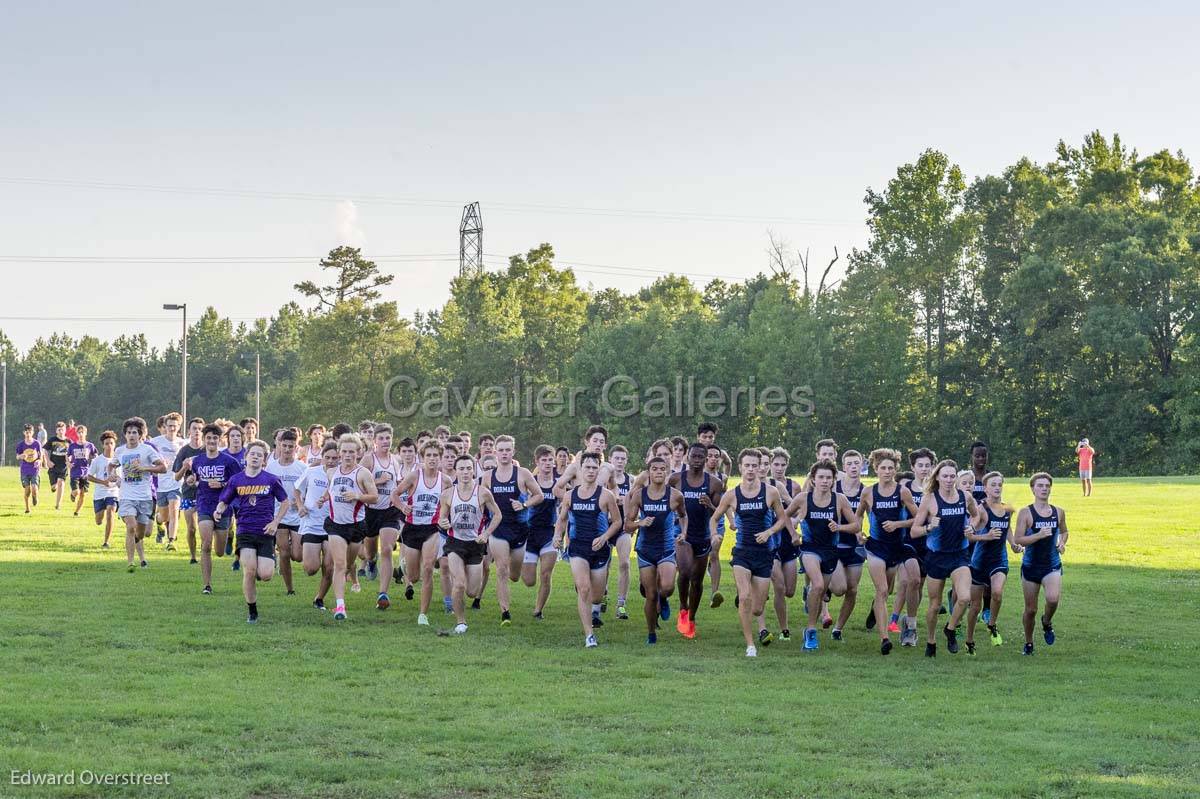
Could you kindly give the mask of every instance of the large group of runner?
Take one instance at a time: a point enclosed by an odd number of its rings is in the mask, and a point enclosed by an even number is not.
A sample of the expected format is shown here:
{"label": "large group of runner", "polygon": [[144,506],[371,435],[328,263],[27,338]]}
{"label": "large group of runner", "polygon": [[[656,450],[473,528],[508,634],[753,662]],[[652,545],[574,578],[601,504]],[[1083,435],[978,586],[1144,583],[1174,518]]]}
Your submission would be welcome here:
{"label": "large group of runner", "polygon": [[[108,549],[116,518],[123,524],[127,570],[147,569],[146,537],[173,552],[181,525],[203,594],[212,595],[214,558],[233,555],[232,569],[240,572],[249,623],[258,621],[258,585],[279,573],[288,596],[296,593],[295,565],[319,579],[312,605],[340,621],[347,620],[347,593],[359,593],[364,581],[378,581],[377,610],[393,608],[393,587],[416,606],[416,625],[430,626],[435,570],[455,635],[468,631],[468,607],[479,609],[493,571],[500,626],[513,624],[510,582],[536,587],[531,618],[543,619],[557,562],[569,564],[585,646],[594,647],[611,603],[617,620],[627,620],[633,556],[649,645],[672,618],[671,601],[678,591],[675,627],[680,636],[695,640],[707,578],[709,610],[723,605],[721,549],[728,530],[734,539],[729,562],[747,657],[776,640],[766,617],[769,596],[780,640],[791,640],[791,600],[803,582],[803,650],[819,650],[819,629],[840,642],[852,617],[864,568],[875,589],[865,626],[879,636],[881,655],[891,653],[894,634],[902,646],[917,647],[923,595],[925,654],[934,658],[940,633],[950,654],[960,652],[958,636],[964,620],[966,652],[975,655],[977,624],[982,621],[993,646],[1004,642],[998,626],[1010,552],[1021,555],[1024,654],[1033,655],[1035,621],[1046,645],[1052,645],[1068,531],[1064,510],[1051,504],[1052,475],[1040,471],[1028,480],[1035,500],[1019,510],[1004,502],[1004,476],[990,469],[986,444],[972,443],[966,468],[925,448],[840,452],[832,440],[817,441],[814,460],[799,480],[789,476],[791,457],[784,448],[746,448],[732,456],[717,444],[718,425],[701,423],[691,443],[680,435],[651,443],[636,474],[629,471],[630,452],[597,424],[584,431],[581,449],[537,445],[528,468],[517,461],[513,436],[454,434],[445,425],[402,438],[386,423],[281,428],[263,441],[256,420],[187,420],[173,412],[158,418],[155,438],[139,416],[89,442],[86,426],[61,423],[44,445],[28,424],[17,450],[27,514],[37,508],[41,469],[45,467],[57,510],[67,489],[77,517],[91,492],[93,517]],[[616,563],[616,603],[609,602],[609,571]],[[876,477],[870,486],[861,479],[868,468]],[[730,489],[731,471],[741,479]]]}

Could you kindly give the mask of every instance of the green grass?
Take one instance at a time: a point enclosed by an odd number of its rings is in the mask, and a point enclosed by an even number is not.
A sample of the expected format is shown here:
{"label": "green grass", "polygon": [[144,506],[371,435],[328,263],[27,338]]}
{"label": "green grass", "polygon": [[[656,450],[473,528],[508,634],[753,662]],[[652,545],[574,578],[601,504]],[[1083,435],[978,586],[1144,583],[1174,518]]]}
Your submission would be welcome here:
{"label": "green grass", "polygon": [[[530,620],[531,591],[515,588],[513,627],[501,630],[492,586],[464,638],[441,638],[415,626],[415,608],[401,598],[388,612],[374,611],[370,584],[349,599],[350,620],[340,625],[308,606],[316,580],[300,576],[297,597],[286,598],[279,579],[261,587],[261,624],[246,626],[239,578],[219,560],[213,597],[204,597],[186,553],[148,548],[150,570],[126,574],[121,539],[106,553],[91,520],[53,511],[46,495],[32,517],[23,516],[15,468],[0,469],[0,580],[8,607],[0,617],[0,796],[383,797],[1030,796],[1194,796],[1200,793],[1200,634],[1195,623],[1200,603],[1200,479],[1106,479],[1083,501],[1076,483],[1062,481],[1054,499],[1067,508],[1071,535],[1055,647],[1020,656],[1020,581],[1010,579],[1000,620],[1005,646],[982,646],[976,659],[898,648],[885,660],[862,623],[872,590],[867,579],[845,643],[836,647],[824,634],[820,653],[805,656],[797,636],[746,661],[733,604],[699,613],[699,639],[683,641],[670,625],[655,649],[646,648],[635,588],[630,622],[608,621],[598,650],[584,651],[567,570],[560,564],[545,623]],[[171,788],[23,787],[9,784],[9,771],[169,771]],[[1013,480],[1009,501],[1028,502],[1028,489]],[[723,587],[732,598],[732,572],[726,567]]]}

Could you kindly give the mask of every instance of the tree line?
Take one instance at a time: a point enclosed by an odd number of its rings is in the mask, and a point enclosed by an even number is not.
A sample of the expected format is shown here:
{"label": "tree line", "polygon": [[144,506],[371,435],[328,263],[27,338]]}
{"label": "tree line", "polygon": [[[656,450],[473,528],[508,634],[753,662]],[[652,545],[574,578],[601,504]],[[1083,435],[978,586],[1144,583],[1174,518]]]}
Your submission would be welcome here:
{"label": "tree line", "polygon": [[[542,442],[575,446],[588,423],[605,423],[613,440],[638,450],[665,433],[690,436],[703,418],[718,422],[727,449],[755,443],[780,444],[806,465],[816,439],[830,436],[847,448],[927,446],[961,460],[975,438],[989,443],[994,464],[1010,473],[1070,469],[1079,436],[1092,438],[1103,474],[1163,474],[1189,471],[1200,440],[1200,359],[1196,350],[1200,204],[1196,177],[1184,154],[1162,151],[1143,157],[1114,137],[1092,133],[1077,147],[1059,142],[1056,159],[1042,165],[1023,157],[1001,172],[968,181],[947,155],[930,149],[900,168],[884,188],[865,192],[870,243],[826,269],[772,236],[765,270],[740,284],[714,279],[702,288],[671,274],[638,291],[590,290],[568,269],[556,268],[549,243],[511,257],[505,270],[456,277],[443,307],[405,319],[376,290],[392,279],[353,248],[336,248],[320,263],[331,284],[297,283],[298,298],[252,324],[235,324],[209,307],[189,328],[189,412],[207,417],[249,415],[254,409],[254,353],[261,354],[263,427],[382,418],[409,432],[443,422],[475,432],[512,432],[524,451]],[[0,353],[9,363],[9,438],[24,421],[76,418],[97,431],[133,414],[156,415],[178,407],[180,352],[175,342],[161,351],[136,332],[110,341],[53,334],[19,354],[0,330]],[[609,414],[598,389],[616,374],[644,386],[675,386],[677,376],[710,386],[804,387],[810,402],[775,413],[762,401],[706,416],[696,407],[670,407],[668,418]],[[409,407],[426,387],[469,396],[472,387],[511,385],[520,374],[518,393],[584,389],[573,415],[494,417],[483,407],[452,407],[436,418],[389,419],[388,408]]]}

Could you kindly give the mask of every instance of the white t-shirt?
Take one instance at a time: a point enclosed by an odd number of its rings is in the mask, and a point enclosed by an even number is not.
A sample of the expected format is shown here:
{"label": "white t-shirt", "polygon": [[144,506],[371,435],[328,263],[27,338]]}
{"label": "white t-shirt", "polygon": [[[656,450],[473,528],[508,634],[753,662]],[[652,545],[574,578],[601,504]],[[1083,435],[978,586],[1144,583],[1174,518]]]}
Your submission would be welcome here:
{"label": "white t-shirt", "polygon": [[[91,477],[106,479],[111,476],[108,471],[109,463],[116,462],[115,457],[111,459],[102,454],[98,453],[91,462],[87,474]],[[118,492],[117,486],[111,487],[98,483],[92,483],[94,499],[103,499],[117,496]],[[120,470],[119,465],[115,471],[119,474]]]}
{"label": "white t-shirt", "polygon": [[300,534],[325,535],[324,523],[327,513],[319,502],[328,489],[329,482],[325,467],[319,462],[313,466],[308,466],[294,484],[294,489],[301,494],[304,506],[308,509],[308,514],[300,519]]}
{"label": "white t-shirt", "polygon": [[[278,477],[290,500],[298,479],[308,470],[304,463],[297,460],[285,466],[280,463],[272,457],[267,466],[266,471]],[[302,520],[296,508],[292,507],[280,522],[283,524],[298,527]],[[275,508],[277,513],[280,503],[276,502]]]}
{"label": "white t-shirt", "polygon": [[126,500],[153,500],[151,481],[152,475],[143,471],[141,467],[164,462],[163,457],[147,443],[143,442],[133,449],[123,444],[115,450],[114,457],[120,464],[123,481],[120,486],[119,497]]}
{"label": "white t-shirt", "polygon": [[147,442],[158,451],[168,466],[168,471],[157,476],[157,488],[160,493],[175,490],[181,490],[181,485],[175,478],[171,467],[174,463],[178,450],[188,442],[180,436],[172,439],[164,435],[160,435],[151,439]]}

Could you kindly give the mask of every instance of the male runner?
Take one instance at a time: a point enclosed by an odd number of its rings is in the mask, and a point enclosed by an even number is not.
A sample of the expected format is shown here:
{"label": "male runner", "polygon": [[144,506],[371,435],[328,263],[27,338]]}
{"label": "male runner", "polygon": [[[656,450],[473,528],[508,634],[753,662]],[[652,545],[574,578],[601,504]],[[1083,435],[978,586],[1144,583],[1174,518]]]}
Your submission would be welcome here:
{"label": "male runner", "polygon": [[703,591],[703,583],[712,547],[712,539],[709,533],[709,521],[724,492],[720,483],[704,469],[708,453],[705,445],[698,442],[689,447],[685,471],[670,476],[670,485],[681,492],[687,517],[686,535],[675,545],[680,603],[677,630],[687,638],[694,638],[696,633],[695,618]]}
{"label": "male runner", "polygon": [[[844,597],[837,621],[831,632],[831,638],[836,641],[842,640],[844,628],[856,604],[858,589],[865,560],[865,552],[861,550],[858,531],[839,533],[837,541],[838,567],[829,582],[829,594]],[[843,475],[835,484],[834,492],[844,496],[852,512],[857,513],[864,490],[861,480],[862,456],[857,450],[849,449],[842,454]],[[841,522],[850,521],[845,517],[841,517]]]}
{"label": "male runner", "polygon": [[126,524],[126,542],[127,568],[129,572],[135,571],[134,555],[136,550],[140,558],[142,568],[147,568],[142,541],[147,533],[152,519],[154,502],[151,485],[151,475],[162,474],[168,469],[160,453],[143,440],[147,429],[145,420],[140,417],[132,417],[123,422],[122,430],[126,443],[114,451],[114,458],[120,469],[118,513]]}
{"label": "male runner", "polygon": [[97,451],[95,445],[87,440],[87,427],[81,424],[74,427],[75,439],[70,446],[68,452],[68,460],[70,464],[70,478],[71,498],[75,503],[74,516],[78,516],[86,498],[89,484],[88,473],[91,461],[95,458]]}
{"label": "male runner", "polygon": [[196,475],[182,465],[191,458],[205,451],[203,432],[205,421],[202,417],[193,417],[188,424],[188,441],[178,449],[172,468],[175,478],[180,483],[180,500],[179,509],[185,521],[190,559],[190,564],[197,564]]}
{"label": "male runner", "polygon": [[102,548],[109,549],[115,511],[118,503],[119,463],[111,470],[110,464],[116,463],[114,458],[117,441],[117,436],[112,430],[103,432],[100,437],[101,453],[95,454],[89,465],[87,479],[97,485],[93,495],[93,509],[97,526],[103,523],[105,527]]}
{"label": "male runner", "polygon": [[[442,448],[435,440],[429,439],[421,449],[421,465],[398,483],[392,493],[393,502],[405,516],[401,539],[401,553],[405,563],[405,575],[411,581],[419,581],[421,585],[417,625],[428,626],[428,612],[432,597],[432,576],[440,544],[438,511],[442,494],[450,484],[440,470]],[[413,594],[411,582],[405,597],[411,599]],[[448,581],[448,571],[442,575],[443,582]]]}
{"label": "male runner", "polygon": [[541,620],[548,600],[558,553],[553,544],[555,523],[558,510],[557,500],[552,491],[556,478],[554,474],[555,454],[553,448],[546,445],[539,445],[534,452],[535,471],[533,477],[543,495],[543,501],[531,509],[527,522],[528,532],[521,574],[522,581],[529,587],[538,586],[533,615],[534,619]]}
{"label": "male runner", "polygon": [[[262,469],[271,450],[265,441],[252,440],[247,449],[245,470],[234,475],[221,493],[213,517],[217,522],[231,506],[238,519],[237,550],[242,566],[244,596],[248,610],[248,623],[256,623],[258,619],[256,584],[258,580],[269,581],[274,574],[277,527],[290,510],[291,502],[289,495],[277,477]],[[294,439],[289,456],[294,457]],[[284,558],[289,556],[287,552],[282,552]]]}
{"label": "male runner", "polygon": [[348,432],[338,440],[339,463],[328,472],[329,485],[327,491],[328,516],[325,521],[325,529],[328,536],[327,543],[332,553],[332,586],[335,597],[334,620],[346,620],[345,589],[348,568],[353,565],[360,545],[366,536],[365,507],[378,500],[378,492],[370,472],[359,464],[363,447],[361,437]]}
{"label": "male runner", "polygon": [[[739,597],[739,615],[746,644],[746,657],[757,657],[757,652],[752,625],[753,619],[763,613],[773,564],[773,557],[770,542],[775,533],[786,528],[795,543],[796,534],[781,502],[778,490],[765,484],[760,478],[760,453],[754,449],[743,449],[737,458],[742,482],[732,490],[725,493],[709,521],[709,534],[717,547],[717,520],[730,510],[734,513],[737,538],[733,552],[732,564]],[[769,638],[760,638],[764,646],[769,645]]]}
{"label": "male runner", "polygon": [[68,480],[68,460],[71,443],[66,437],[66,422],[56,422],[54,435],[49,437],[43,448],[46,459],[50,487],[55,496],[55,510],[59,511],[64,488]]}
{"label": "male runner", "polygon": [[992,644],[997,646],[1003,643],[997,628],[997,621],[1008,571],[1007,549],[1010,542],[1010,525],[1013,508],[1002,501],[1004,477],[998,472],[990,472],[982,478],[986,496],[980,507],[985,516],[977,534],[973,528],[967,535],[976,544],[970,562],[972,579],[971,604],[968,616],[966,645],[969,654],[975,654],[974,635],[977,618],[984,603],[985,586],[991,589],[989,605],[984,614]]}
{"label": "male runner", "polygon": [[495,534],[487,537],[487,550],[496,566],[497,578],[496,594],[501,610],[501,626],[509,626],[511,622],[509,581],[516,583],[520,578],[528,534],[527,509],[535,507],[545,499],[542,490],[528,469],[516,465],[513,460],[515,441],[510,435],[501,435],[496,440],[497,467],[484,474],[482,483],[499,508],[500,518],[494,528]]}
{"label": "male runner", "polygon": [[628,456],[627,448],[619,444],[613,446],[609,453],[609,463],[611,467],[611,476],[609,486],[616,496],[621,515],[621,527],[612,543],[617,557],[618,579],[618,589],[616,617],[623,620],[628,618],[626,603],[630,581],[630,557],[633,546],[631,535],[625,528],[625,503],[632,486],[632,480],[627,472]]}
{"label": "male runner", "polygon": [[201,559],[202,593],[210,596],[213,592],[211,582],[214,539],[218,558],[225,554],[230,521],[229,514],[217,518],[214,513],[220,500],[220,495],[233,475],[241,471],[242,467],[235,457],[220,449],[221,427],[213,422],[202,427],[201,436],[205,447],[203,452],[185,459],[177,473],[190,472],[196,481],[196,512],[201,541]]}
{"label": "male runner", "polygon": [[280,519],[275,532],[279,571],[284,581],[287,595],[295,595],[293,579],[292,562],[302,563],[303,559],[302,538],[300,532],[301,517],[297,505],[291,501],[296,483],[306,470],[306,466],[295,458],[299,437],[291,428],[284,428],[275,434],[276,455],[269,459],[266,470],[280,482],[289,500],[288,512]]}
{"label": "male runner", "polygon": [[329,485],[328,474],[338,463],[338,444],[331,440],[323,444],[320,456],[314,458],[304,472],[294,484],[292,493],[293,503],[300,518],[299,532],[302,546],[302,567],[307,575],[312,576],[320,569],[322,573],[317,593],[312,603],[314,608],[325,611],[324,598],[332,583],[332,556],[328,546],[328,536],[324,527],[324,509]]}
{"label": "male runner", "polygon": [[647,485],[627,498],[625,505],[625,530],[630,533],[638,532],[637,549],[640,583],[645,598],[644,613],[647,624],[647,645],[657,644],[658,618],[669,619],[667,599],[674,590],[676,567],[675,543],[686,539],[687,519],[682,493],[667,484],[668,472],[671,466],[666,459],[655,457],[647,463],[648,479]]}
{"label": "male runner", "polygon": [[601,464],[599,452],[588,451],[581,454],[577,463],[573,463],[580,484],[566,491],[560,502],[560,509],[555,531],[554,545],[557,550],[565,536],[569,539],[568,550],[573,579],[577,594],[577,608],[585,637],[585,647],[592,648],[598,645],[594,630],[601,625],[599,601],[606,588],[608,562],[610,558],[610,541],[619,529],[621,514],[614,494],[597,482]]}
{"label": "male runner", "polygon": [[23,428],[23,440],[17,443],[15,450],[17,459],[20,465],[20,481],[22,485],[26,514],[31,513],[31,504],[36,507],[38,500],[38,491],[40,480],[40,471],[45,462],[44,451],[40,442],[36,440],[33,424],[26,424]]}
{"label": "male runner", "polygon": [[400,510],[393,504],[392,493],[402,476],[401,460],[391,452],[393,429],[390,424],[378,423],[374,428],[372,451],[363,457],[360,464],[371,472],[378,494],[378,499],[365,510],[366,536],[364,543],[366,572],[363,576],[380,581],[376,608],[384,611],[391,605],[388,590],[393,577],[392,554],[399,536]]}
{"label": "male runner", "polygon": [[[482,590],[483,568],[483,556],[491,535],[501,523],[501,511],[488,488],[478,485],[474,459],[464,453],[455,459],[456,483],[442,494],[439,506],[439,526],[448,533],[445,548],[452,585],[453,610],[457,623],[454,628],[454,634],[466,634],[465,598],[468,594],[476,598]],[[486,524],[484,518],[485,512],[489,518]]]}
{"label": "male runner", "polygon": [[[156,515],[160,531],[165,525],[167,541],[166,549],[173,552],[176,548],[177,526],[182,486],[176,478],[173,468],[169,468],[157,478]],[[159,452],[166,464],[173,466],[179,451],[187,442],[178,435],[182,422],[182,416],[177,412],[170,412],[164,416],[160,435],[150,439],[148,443]]]}
{"label": "male runner", "polygon": [[1068,537],[1065,510],[1049,503],[1053,479],[1047,472],[1038,472],[1031,477],[1030,484],[1035,501],[1018,512],[1013,543],[1024,548],[1021,572],[1025,605],[1023,623],[1025,636],[1024,655],[1033,655],[1033,627],[1038,608],[1039,592],[1045,592],[1045,609],[1041,619],[1043,638],[1047,646],[1054,645],[1056,637],[1052,622],[1060,600],[1062,575],[1062,555],[1065,551]]}
{"label": "male runner", "polygon": [[[859,541],[863,542],[866,553],[866,565],[874,585],[873,618],[886,619],[887,597],[897,568],[907,557],[902,538],[903,533],[911,524],[911,518],[916,516],[917,507],[909,490],[896,482],[896,473],[900,460],[900,454],[894,450],[881,448],[870,452],[869,460],[878,478],[877,483],[864,493],[857,511],[860,526]],[[881,655],[887,656],[893,647],[889,636],[890,625],[879,623],[878,628],[881,639]],[[869,520],[868,538],[864,538],[861,528],[863,519]]]}

